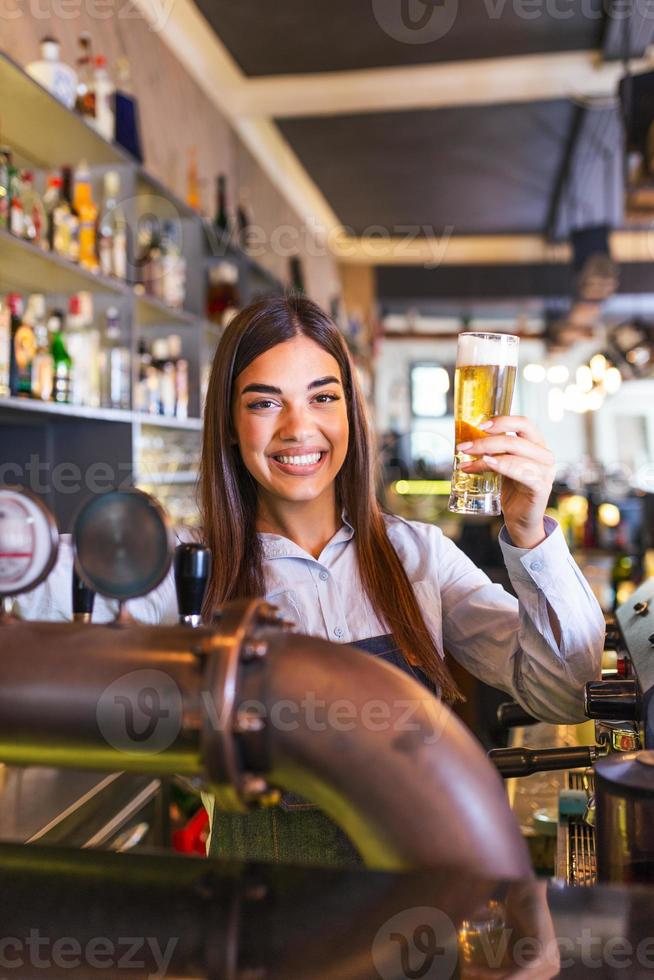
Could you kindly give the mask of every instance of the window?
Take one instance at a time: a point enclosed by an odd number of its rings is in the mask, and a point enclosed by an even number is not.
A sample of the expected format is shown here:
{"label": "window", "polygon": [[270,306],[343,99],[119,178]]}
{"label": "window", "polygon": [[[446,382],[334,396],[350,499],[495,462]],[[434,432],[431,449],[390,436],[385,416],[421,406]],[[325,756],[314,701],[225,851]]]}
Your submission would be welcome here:
{"label": "window", "polygon": [[411,406],[413,416],[420,418],[439,418],[448,414],[448,393],[451,389],[450,374],[442,365],[435,363],[423,363],[412,365],[410,370]]}

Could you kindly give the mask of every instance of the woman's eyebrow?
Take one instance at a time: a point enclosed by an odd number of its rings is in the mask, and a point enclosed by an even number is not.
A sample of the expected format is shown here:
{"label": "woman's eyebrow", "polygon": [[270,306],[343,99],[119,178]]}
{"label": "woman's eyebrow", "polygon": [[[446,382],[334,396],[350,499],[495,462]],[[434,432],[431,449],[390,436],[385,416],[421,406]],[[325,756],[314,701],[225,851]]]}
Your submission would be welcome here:
{"label": "woman's eyebrow", "polygon": [[254,392],[268,394],[279,395],[282,393],[280,388],[268,385],[256,383],[252,383],[244,388],[241,393],[243,395],[249,392]]}

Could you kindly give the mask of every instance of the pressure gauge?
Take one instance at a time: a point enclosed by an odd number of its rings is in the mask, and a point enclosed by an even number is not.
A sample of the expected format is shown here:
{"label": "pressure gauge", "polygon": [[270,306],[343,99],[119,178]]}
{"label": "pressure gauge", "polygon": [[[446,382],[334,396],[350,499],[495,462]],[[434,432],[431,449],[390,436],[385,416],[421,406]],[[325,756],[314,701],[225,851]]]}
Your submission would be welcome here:
{"label": "pressure gauge", "polygon": [[76,518],[72,535],[75,563],[79,576],[89,588],[103,596],[116,599],[122,602],[146,594],[159,585],[169,571],[174,545],[174,536],[168,517],[154,498],[139,490],[131,488],[126,490],[117,490],[93,497],[83,505]]}
{"label": "pressure gauge", "polygon": [[12,597],[32,590],[48,576],[56,561],[59,541],[57,527],[51,514],[39,500],[24,490],[4,487],[0,487],[0,598]]}

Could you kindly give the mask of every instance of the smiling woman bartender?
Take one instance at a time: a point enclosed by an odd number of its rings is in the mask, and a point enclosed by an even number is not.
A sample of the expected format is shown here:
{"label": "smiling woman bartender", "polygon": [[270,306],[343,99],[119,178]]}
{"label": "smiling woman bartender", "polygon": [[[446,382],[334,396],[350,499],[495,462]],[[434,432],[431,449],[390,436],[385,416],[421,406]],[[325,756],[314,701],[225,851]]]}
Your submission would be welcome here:
{"label": "smiling woman bartender", "polygon": [[[428,687],[451,700],[459,695],[444,660],[445,648],[477,678],[510,694],[535,716],[554,722],[583,721],[583,684],[598,677],[605,630],[602,612],[569,552],[558,524],[544,514],[553,479],[554,459],[529,419],[510,416],[496,418],[482,444],[465,449],[492,457],[467,464],[469,472],[492,469],[503,475],[501,547],[517,600],[491,581],[437,527],[382,513],[374,493],[374,448],[356,373],[341,335],[329,317],[307,298],[294,296],[261,300],[240,312],[226,329],[215,356],[206,402],[200,489],[203,536],[215,555],[204,612],[231,598],[264,595],[304,632],[357,646],[417,676]],[[343,864],[358,860],[348,840],[320,810],[288,794],[279,806],[244,815],[213,812],[210,854],[238,858]],[[69,617],[70,548],[63,546],[56,570],[42,588],[23,600],[22,614],[44,619]],[[145,622],[173,622],[177,618],[174,587],[171,575],[156,591],[127,605],[132,616]],[[97,601],[94,619],[107,620],[114,611],[108,602]]]}

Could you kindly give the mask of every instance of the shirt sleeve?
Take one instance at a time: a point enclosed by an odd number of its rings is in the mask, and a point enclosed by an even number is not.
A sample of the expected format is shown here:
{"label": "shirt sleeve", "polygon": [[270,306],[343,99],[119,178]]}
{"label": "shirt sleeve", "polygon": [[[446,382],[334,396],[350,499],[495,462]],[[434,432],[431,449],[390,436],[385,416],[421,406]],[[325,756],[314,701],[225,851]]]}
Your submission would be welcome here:
{"label": "shirt sleeve", "polygon": [[[43,583],[33,590],[20,596],[14,601],[13,609],[20,618],[38,621],[72,621],[72,588],[73,554],[70,534],[60,535],[58,556],[54,569]],[[170,624],[177,622],[177,603],[172,567],[160,585],[144,596],[126,602],[126,610],[137,621],[149,624],[165,623]],[[118,602],[96,594],[92,618],[93,623],[110,623],[118,615]],[[183,541],[186,536],[178,533],[178,538]]]}
{"label": "shirt sleeve", "polygon": [[[510,694],[528,711],[540,719],[555,723],[575,723],[586,720],[583,710],[583,691],[585,683],[599,678],[605,631],[604,617],[597,601],[569,551],[559,525],[551,518],[545,517],[546,540],[530,550],[513,547],[505,527],[500,534],[500,544],[508,573],[518,598],[509,595],[499,584],[495,584],[445,535],[440,534],[438,553],[444,644],[454,657],[479,679]],[[556,642],[550,622],[548,606],[553,610],[560,627],[560,644]]]}

